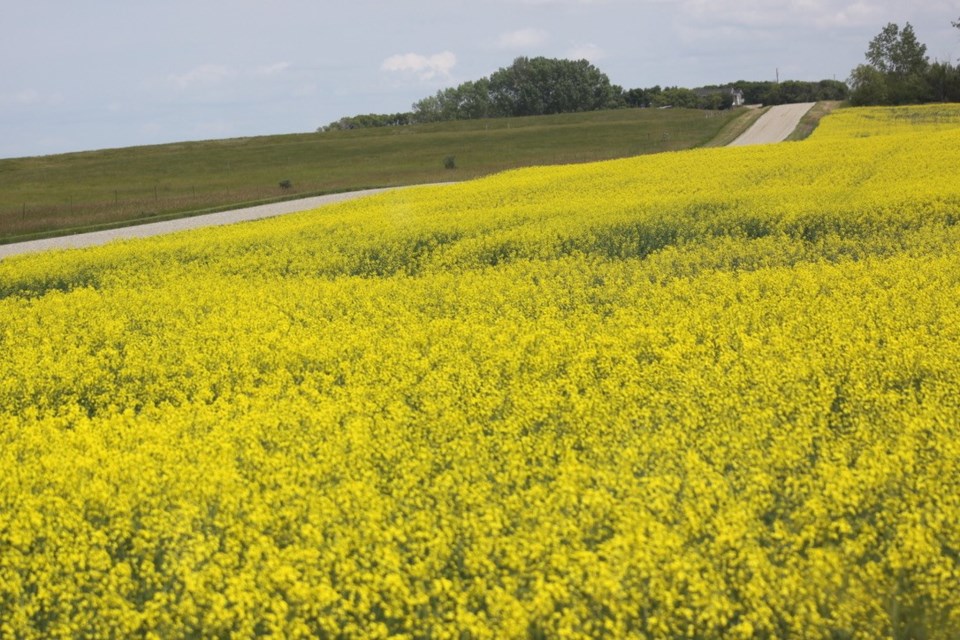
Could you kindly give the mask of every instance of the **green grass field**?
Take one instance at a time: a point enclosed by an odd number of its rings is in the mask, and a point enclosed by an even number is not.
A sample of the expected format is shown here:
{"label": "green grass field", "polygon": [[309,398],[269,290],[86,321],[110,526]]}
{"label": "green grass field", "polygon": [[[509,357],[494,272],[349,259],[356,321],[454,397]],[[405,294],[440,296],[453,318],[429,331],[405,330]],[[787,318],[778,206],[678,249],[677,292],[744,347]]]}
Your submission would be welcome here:
{"label": "green grass field", "polygon": [[[740,121],[752,117],[746,110],[722,111],[632,109],[539,117],[481,120],[404,127],[256,137],[116,149],[38,157],[0,160],[0,242],[187,215],[254,202],[373,187],[462,180],[522,166],[586,162],[704,146],[732,135]],[[455,169],[444,167],[447,157],[454,158]],[[293,185],[285,189],[279,186],[284,180]]]}

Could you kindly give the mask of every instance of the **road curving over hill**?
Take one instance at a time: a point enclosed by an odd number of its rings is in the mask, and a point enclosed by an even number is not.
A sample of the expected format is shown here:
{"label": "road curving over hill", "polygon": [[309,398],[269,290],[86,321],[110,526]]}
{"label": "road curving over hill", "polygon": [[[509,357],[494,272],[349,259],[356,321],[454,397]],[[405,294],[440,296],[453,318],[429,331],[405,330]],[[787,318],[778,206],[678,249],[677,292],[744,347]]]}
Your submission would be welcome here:
{"label": "road curving over hill", "polygon": [[[333,194],[232,210],[197,216],[100,231],[0,245],[0,260],[10,256],[56,249],[82,248],[105,244],[114,240],[146,237],[200,228],[254,220],[307,210],[338,202],[383,192],[388,189],[371,189],[361,191]],[[749,129],[727,146],[770,144],[783,141],[794,131],[800,120],[816,103],[803,103],[774,106],[762,115]]]}
{"label": "road curving over hill", "polygon": [[807,103],[789,104],[773,106],[754,123],[751,127],[727,146],[742,146],[777,143],[785,140],[795,130],[803,116],[816,104],[811,102]]}

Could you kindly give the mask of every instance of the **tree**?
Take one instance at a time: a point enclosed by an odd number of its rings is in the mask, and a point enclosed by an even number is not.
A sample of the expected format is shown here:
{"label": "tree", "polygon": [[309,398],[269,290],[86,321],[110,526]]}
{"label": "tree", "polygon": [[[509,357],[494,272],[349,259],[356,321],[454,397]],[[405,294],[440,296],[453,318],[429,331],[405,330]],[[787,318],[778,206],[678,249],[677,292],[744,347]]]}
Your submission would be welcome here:
{"label": "tree", "polygon": [[836,80],[822,80],[818,83],[815,95],[815,101],[838,101],[847,100],[849,93],[849,89],[846,83]]}
{"label": "tree", "polygon": [[677,87],[667,87],[652,97],[651,106],[660,107],[688,108],[693,109],[698,108],[700,100],[698,95],[692,89]]}
{"label": "tree", "polygon": [[337,130],[349,130],[353,129],[375,127],[404,126],[412,123],[412,114],[408,113],[396,113],[394,114],[365,114],[347,117],[344,117],[338,120],[318,129],[318,132]]}
{"label": "tree", "polygon": [[489,80],[486,77],[474,82],[466,82],[459,87],[460,95],[459,111],[460,117],[466,119],[476,119],[488,117],[492,111],[492,107],[490,96]]}
{"label": "tree", "polygon": [[[624,92],[623,97],[625,102],[628,107],[637,107],[641,108],[650,106],[651,93],[652,89],[646,89],[634,88]],[[655,89],[659,92],[660,88],[658,85]]]}
{"label": "tree", "polygon": [[619,85],[613,84],[611,87],[611,98],[609,103],[603,108],[612,109],[617,109],[624,108],[627,106],[625,89]]}
{"label": "tree", "polygon": [[771,104],[770,99],[770,91],[776,85],[772,82],[745,81],[741,80],[734,83],[733,87],[743,93],[745,104]]}
{"label": "tree", "polygon": [[521,57],[516,59],[510,67],[502,68],[489,77],[489,93],[494,114],[504,116],[526,116],[588,111],[615,107],[621,99],[622,90],[613,86],[607,76],[586,60],[573,61],[540,57],[532,58]]}
{"label": "tree", "polygon": [[852,71],[849,83],[852,89],[850,96],[850,102],[855,106],[882,105],[889,103],[887,84],[885,75],[871,65],[861,64]]}
{"label": "tree", "polygon": [[861,105],[872,104],[903,104],[927,101],[933,97],[926,75],[930,64],[926,52],[926,46],[919,42],[909,21],[902,29],[896,24],[889,22],[869,44],[866,54],[868,64],[857,67],[851,74],[850,83],[852,87],[851,102]]}
{"label": "tree", "polygon": [[931,92],[932,99],[941,102],[960,102],[960,68],[954,66],[949,63],[937,62],[931,64],[927,73],[927,79]]}
{"label": "tree", "polygon": [[442,107],[440,98],[437,96],[430,96],[417,101],[413,106],[413,121],[419,124],[442,121]]}
{"label": "tree", "polygon": [[489,81],[484,78],[477,81],[468,81],[456,87],[452,87],[440,90],[433,96],[420,100],[413,105],[414,120],[421,123],[469,119],[478,119],[490,116],[491,108],[489,90]]}
{"label": "tree", "polygon": [[870,42],[866,55],[868,62],[875,68],[883,73],[902,77],[922,73],[926,68],[928,61],[926,54],[926,46],[920,43],[917,39],[912,26],[908,21],[902,31],[896,23],[890,23]]}

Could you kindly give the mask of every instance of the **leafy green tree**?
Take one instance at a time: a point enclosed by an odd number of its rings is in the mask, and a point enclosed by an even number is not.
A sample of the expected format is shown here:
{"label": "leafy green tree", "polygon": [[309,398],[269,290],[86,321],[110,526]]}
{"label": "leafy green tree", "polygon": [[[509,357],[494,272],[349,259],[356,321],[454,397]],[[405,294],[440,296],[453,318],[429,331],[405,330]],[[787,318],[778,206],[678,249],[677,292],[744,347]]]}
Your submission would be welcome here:
{"label": "leafy green tree", "polygon": [[412,114],[408,113],[396,113],[394,114],[365,114],[347,117],[342,118],[318,129],[319,132],[334,130],[346,130],[362,128],[396,126],[402,126],[411,124],[412,120]]}
{"label": "leafy green tree", "polygon": [[490,97],[490,82],[486,77],[474,82],[466,82],[459,87],[459,106],[458,113],[461,119],[476,119],[488,117],[492,114],[492,105]]}
{"label": "leafy green tree", "polygon": [[438,91],[435,95],[417,102],[413,107],[416,122],[429,122],[484,118],[490,115],[491,107],[489,92],[489,81],[484,78],[476,82],[470,81],[455,87],[448,88]]}
{"label": "leafy green tree", "polygon": [[883,73],[898,76],[907,76],[924,72],[929,61],[926,55],[926,46],[920,43],[917,39],[912,26],[909,21],[902,30],[898,25],[893,23],[888,23],[878,35],[870,42],[866,55],[868,62],[875,68]]}
{"label": "leafy green tree", "polygon": [[441,98],[436,95],[434,96],[429,96],[418,101],[413,106],[413,120],[417,123],[423,123],[438,122],[442,120],[442,105]]}
{"label": "leafy green tree", "polygon": [[770,99],[770,94],[771,90],[776,84],[768,81],[741,81],[733,82],[733,87],[743,93],[745,104],[771,104]]}
{"label": "leafy green tree", "polygon": [[657,86],[650,89],[644,89],[636,88],[625,91],[623,95],[626,106],[631,107],[649,107],[653,91],[659,92],[661,87]]}
{"label": "leafy green tree", "polygon": [[609,78],[586,60],[575,61],[540,58],[517,58],[510,67],[500,69],[489,77],[441,90],[434,95],[420,100],[413,105],[412,121],[421,123],[502,116],[536,115],[584,111],[627,106],[623,88],[610,83]]}
{"label": "leafy green tree", "polygon": [[814,100],[819,101],[836,101],[847,100],[849,93],[849,89],[846,83],[836,80],[821,80],[817,85]]}
{"label": "leafy green tree", "polygon": [[616,109],[625,108],[627,105],[625,96],[626,92],[622,86],[614,84],[615,85],[611,85],[611,99],[609,103],[605,108],[612,109]]}
{"label": "leafy green tree", "polygon": [[849,101],[855,106],[878,105],[889,104],[889,99],[886,78],[882,72],[870,65],[862,64],[855,68],[851,73],[849,83],[852,89]]}
{"label": "leafy green tree", "polygon": [[652,98],[651,106],[659,107],[689,108],[693,109],[698,108],[700,102],[700,98],[693,90],[679,87],[667,87]]}
{"label": "leafy green tree", "polygon": [[940,102],[960,102],[960,68],[947,63],[936,62],[930,65],[926,76],[933,100]]}
{"label": "leafy green tree", "polygon": [[728,91],[720,91],[698,96],[698,102],[697,107],[706,110],[723,110],[731,108],[733,103],[733,95]]}
{"label": "leafy green tree", "polygon": [[510,67],[502,68],[490,76],[489,89],[493,112],[502,116],[520,116],[539,115],[597,110],[616,106],[620,96],[606,75],[586,60],[571,61],[541,57],[533,58],[520,57],[516,59]]}
{"label": "leafy green tree", "polygon": [[926,46],[919,42],[909,21],[902,29],[896,24],[888,23],[876,37],[870,42],[866,53],[867,65],[860,65],[851,75],[852,94],[851,102],[858,105],[873,104],[902,104],[923,102],[932,98],[930,87],[926,76],[930,64],[926,52]]}

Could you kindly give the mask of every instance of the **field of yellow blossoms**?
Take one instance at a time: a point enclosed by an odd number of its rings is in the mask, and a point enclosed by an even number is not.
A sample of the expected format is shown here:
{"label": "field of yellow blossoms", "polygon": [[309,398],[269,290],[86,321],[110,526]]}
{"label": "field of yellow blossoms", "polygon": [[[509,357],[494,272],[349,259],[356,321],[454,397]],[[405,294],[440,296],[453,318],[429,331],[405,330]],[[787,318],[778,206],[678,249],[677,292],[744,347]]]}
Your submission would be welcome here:
{"label": "field of yellow blossoms", "polygon": [[698,150],[594,164],[518,170],[463,184],[405,190],[292,216],[96,248],[6,259],[0,270],[0,637],[567,638],[958,638],[960,630],[960,105],[839,111],[804,142],[747,148]]}

